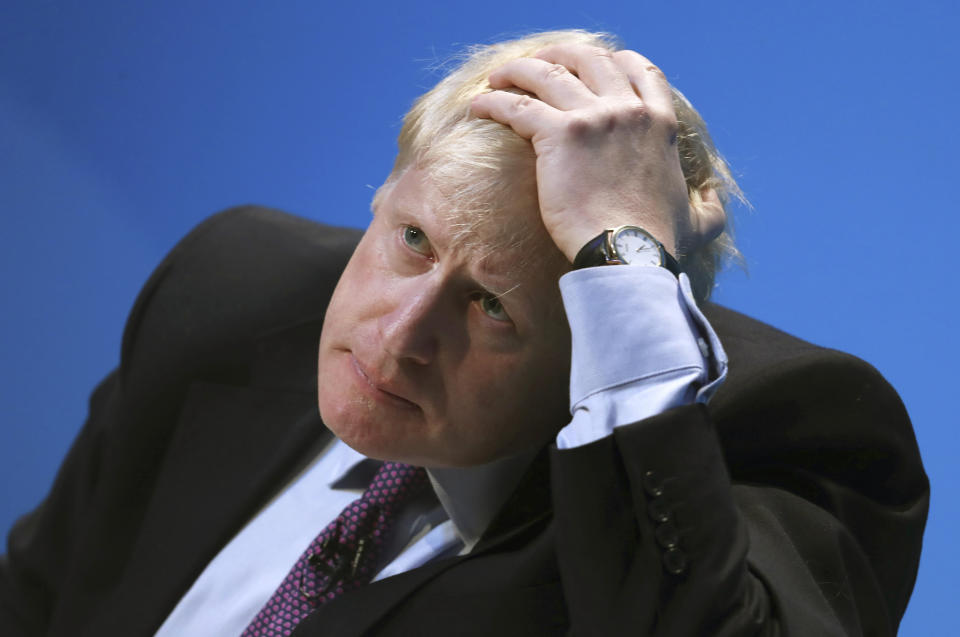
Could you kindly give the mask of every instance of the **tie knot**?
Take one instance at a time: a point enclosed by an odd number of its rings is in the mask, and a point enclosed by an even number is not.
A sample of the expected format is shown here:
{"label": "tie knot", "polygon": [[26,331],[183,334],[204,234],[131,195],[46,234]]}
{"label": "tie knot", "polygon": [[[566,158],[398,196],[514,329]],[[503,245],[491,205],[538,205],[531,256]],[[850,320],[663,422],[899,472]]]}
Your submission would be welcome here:
{"label": "tie knot", "polygon": [[385,513],[395,511],[424,488],[428,481],[427,474],[423,468],[401,463],[387,461],[383,463],[371,481],[361,500],[371,503],[376,503]]}

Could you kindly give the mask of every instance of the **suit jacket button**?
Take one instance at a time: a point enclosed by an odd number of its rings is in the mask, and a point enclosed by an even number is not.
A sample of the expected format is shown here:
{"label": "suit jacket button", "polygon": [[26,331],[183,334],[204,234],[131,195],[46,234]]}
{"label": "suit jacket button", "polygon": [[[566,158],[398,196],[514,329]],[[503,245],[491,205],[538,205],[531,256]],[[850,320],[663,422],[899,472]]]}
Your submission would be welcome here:
{"label": "suit jacket button", "polygon": [[669,522],[665,522],[657,526],[655,530],[655,535],[658,542],[664,549],[672,549],[678,546],[679,540],[679,535],[677,530],[673,523]]}
{"label": "suit jacket button", "polygon": [[676,548],[672,548],[663,553],[662,558],[662,562],[666,571],[672,575],[680,575],[685,573],[687,565],[687,558],[683,552]]}
{"label": "suit jacket button", "polygon": [[661,480],[657,473],[651,470],[645,472],[643,479],[643,487],[647,494],[652,497],[658,497],[663,494],[663,485]]}
{"label": "suit jacket button", "polygon": [[647,509],[648,515],[650,519],[657,523],[662,523],[670,521],[670,511],[668,506],[660,499],[653,499],[648,502]]}

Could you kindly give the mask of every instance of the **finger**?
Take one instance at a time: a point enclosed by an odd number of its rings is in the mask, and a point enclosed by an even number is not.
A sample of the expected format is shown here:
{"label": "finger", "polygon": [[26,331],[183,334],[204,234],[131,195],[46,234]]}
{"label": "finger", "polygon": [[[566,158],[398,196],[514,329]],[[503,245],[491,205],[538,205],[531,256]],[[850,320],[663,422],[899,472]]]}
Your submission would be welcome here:
{"label": "finger", "polygon": [[634,51],[622,50],[613,53],[613,60],[623,71],[641,99],[651,111],[662,114],[668,114],[675,119],[671,88],[663,72],[647,58]]}
{"label": "finger", "polygon": [[557,119],[561,116],[561,112],[539,100],[527,95],[496,90],[475,96],[471,104],[471,110],[475,116],[494,120],[510,127],[523,138],[534,140],[538,134],[558,125]]}
{"label": "finger", "polygon": [[634,96],[635,93],[625,73],[614,61],[611,52],[603,48],[584,45],[555,45],[537,52],[534,57],[553,63],[562,65],[577,75],[584,84],[596,94],[602,96]]}
{"label": "finger", "polygon": [[516,87],[535,94],[541,101],[561,110],[571,110],[584,107],[597,98],[595,94],[584,85],[582,81],[572,74],[563,65],[550,63],[543,60],[528,57],[515,59],[496,70],[489,78],[491,88],[498,89]]}

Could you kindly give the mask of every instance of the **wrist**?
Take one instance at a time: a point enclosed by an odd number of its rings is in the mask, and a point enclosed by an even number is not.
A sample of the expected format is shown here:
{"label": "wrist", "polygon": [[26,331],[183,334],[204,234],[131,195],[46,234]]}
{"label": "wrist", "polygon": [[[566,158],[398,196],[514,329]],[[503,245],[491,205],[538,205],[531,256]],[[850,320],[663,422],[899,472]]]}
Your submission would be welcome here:
{"label": "wrist", "polygon": [[679,263],[654,236],[639,226],[625,225],[617,228],[607,229],[595,236],[579,250],[572,263],[574,270],[612,265],[642,266],[664,268],[679,278],[682,269]]}
{"label": "wrist", "polygon": [[624,226],[636,226],[641,228],[658,242],[671,256],[676,257],[675,240],[675,232],[661,224],[647,224],[642,220],[636,219],[634,214],[634,218],[620,218],[612,217],[564,228],[562,232],[551,233],[554,242],[570,263],[572,264],[579,252],[601,232]]}

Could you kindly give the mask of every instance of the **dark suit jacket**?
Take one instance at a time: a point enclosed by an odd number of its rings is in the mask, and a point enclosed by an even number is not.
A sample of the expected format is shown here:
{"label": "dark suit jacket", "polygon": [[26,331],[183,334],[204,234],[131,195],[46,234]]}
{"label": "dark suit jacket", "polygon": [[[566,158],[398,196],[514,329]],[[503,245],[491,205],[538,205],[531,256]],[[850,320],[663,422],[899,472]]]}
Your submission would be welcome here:
{"label": "dark suit jacket", "polygon": [[[303,621],[295,634],[470,635],[611,634],[704,635],[893,635],[914,583],[929,490],[908,418],[897,396],[875,370],[852,356],[816,347],[729,310],[708,304],[705,310],[730,355],[730,378],[708,406],[685,406],[616,430],[612,436],[574,450],[545,449],[472,555],[439,561],[344,596]],[[42,506],[19,521],[10,533],[7,556],[0,566],[0,635],[151,635],[215,554],[329,436],[316,414],[316,348],[325,305],[359,234],[256,208],[240,208],[215,216],[188,235],[161,264],[139,295],[124,335],[120,368],[99,386],[91,398],[90,415]]]}

